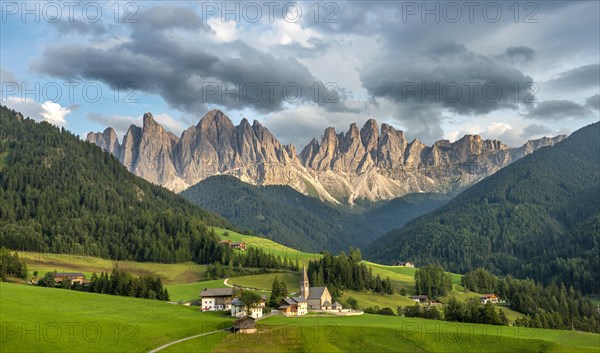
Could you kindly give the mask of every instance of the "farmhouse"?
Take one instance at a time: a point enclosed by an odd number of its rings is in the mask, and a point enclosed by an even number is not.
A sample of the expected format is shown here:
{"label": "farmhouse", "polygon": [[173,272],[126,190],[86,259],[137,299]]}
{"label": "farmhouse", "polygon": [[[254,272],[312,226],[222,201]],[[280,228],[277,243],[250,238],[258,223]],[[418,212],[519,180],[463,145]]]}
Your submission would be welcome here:
{"label": "farmhouse", "polygon": [[228,248],[242,250],[246,250],[246,243],[242,241],[238,242],[232,242],[231,240],[225,239],[226,240],[222,240],[218,243],[223,244],[224,244],[230,247]]}
{"label": "farmhouse", "polygon": [[257,332],[255,320],[254,318],[246,316],[234,322],[233,331],[233,332],[250,334],[255,333]]}
{"label": "farmhouse", "polygon": [[239,242],[231,243],[230,246],[233,249],[246,250],[246,243],[242,241],[243,242]]}
{"label": "farmhouse", "polygon": [[201,299],[201,305],[202,311],[214,311],[227,310],[231,309],[231,303],[233,295],[233,288],[212,288],[208,289],[206,288],[200,293]]}
{"label": "farmhouse", "polygon": [[395,265],[398,266],[414,268],[415,266],[415,264],[411,262],[399,262],[401,261],[397,262],[396,261]]}
{"label": "farmhouse", "polygon": [[302,297],[293,297],[289,298],[283,298],[280,302],[278,308],[282,314],[282,315],[287,316],[301,316],[307,314],[308,310],[308,302]]}
{"label": "farmhouse", "polygon": [[68,281],[72,284],[82,284],[87,282],[83,273],[75,272],[63,272],[61,273],[56,273],[55,278],[55,282],[59,282]]}
{"label": "farmhouse", "polygon": [[428,299],[429,298],[425,295],[419,295],[415,296],[412,296],[409,298],[416,302],[421,303],[427,303]]}
{"label": "farmhouse", "polygon": [[495,294],[484,294],[481,298],[480,300],[481,304],[494,303],[498,303],[499,299],[497,295]]}
{"label": "farmhouse", "polygon": [[244,303],[238,298],[236,298],[231,301],[231,316],[234,317],[242,318],[246,316],[249,316],[256,319],[263,317],[263,309],[264,305],[261,306],[260,303],[257,307],[249,308],[249,313],[246,312],[246,308]]}

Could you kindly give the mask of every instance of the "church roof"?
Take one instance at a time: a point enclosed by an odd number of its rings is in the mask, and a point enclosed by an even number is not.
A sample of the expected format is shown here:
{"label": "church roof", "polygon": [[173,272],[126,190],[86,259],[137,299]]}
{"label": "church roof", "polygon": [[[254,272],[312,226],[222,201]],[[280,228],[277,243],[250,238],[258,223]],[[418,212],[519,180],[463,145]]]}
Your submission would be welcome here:
{"label": "church roof", "polygon": [[309,294],[308,299],[320,299],[327,288],[328,287],[310,287],[309,290]]}
{"label": "church roof", "polygon": [[306,266],[303,266],[303,272],[302,276],[301,281],[305,281],[308,282],[309,280],[307,275]]}

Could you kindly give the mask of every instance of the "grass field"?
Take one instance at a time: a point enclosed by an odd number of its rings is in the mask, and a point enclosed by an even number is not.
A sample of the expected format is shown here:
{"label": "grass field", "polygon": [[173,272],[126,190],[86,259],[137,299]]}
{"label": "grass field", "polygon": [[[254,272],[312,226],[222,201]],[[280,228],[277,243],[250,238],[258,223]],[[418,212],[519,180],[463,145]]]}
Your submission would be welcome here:
{"label": "grass field", "polygon": [[93,257],[62,254],[37,253],[33,252],[19,252],[19,256],[21,256],[26,260],[30,276],[35,269],[39,272],[39,276],[43,276],[45,272],[57,270],[69,272],[78,271],[90,276],[92,272],[100,273],[101,271],[110,272],[116,265],[120,268],[125,269],[137,275],[153,274],[159,276],[165,284],[188,283],[196,281],[203,276],[206,271],[206,266],[190,262],[174,264],[165,264],[144,262],[124,261],[116,261]]}
{"label": "grass field", "polygon": [[[299,318],[288,318],[277,316],[260,321],[258,335],[225,335],[220,343],[214,348],[214,352],[399,352],[555,352],[598,352],[600,335],[566,331],[531,329],[511,327],[455,323],[409,318],[372,315],[366,314],[362,316],[348,317],[321,317],[307,316]],[[171,352],[194,352],[196,346],[201,347],[203,343],[200,339],[183,343]]]}
{"label": "grass field", "polygon": [[[0,337],[1,352],[146,352],[161,345],[177,339],[229,326],[233,319],[213,313],[202,313],[193,308],[157,301],[107,295],[85,293],[61,289],[55,289],[4,283],[0,283],[0,297],[2,337]],[[196,347],[196,351],[210,351],[218,341],[210,341]]]}
{"label": "grass field", "polygon": [[299,290],[300,273],[296,272],[283,272],[279,273],[272,273],[255,275],[236,277],[230,279],[228,283],[242,287],[248,287],[267,290],[271,290],[274,279],[277,275],[278,280],[286,283],[288,290],[292,293]]}
{"label": "grass field", "polygon": [[[404,267],[400,266],[390,266],[378,264],[367,261],[362,261],[368,266],[372,268],[374,274],[379,274],[382,278],[389,277],[394,282],[399,283],[406,289],[408,293],[414,294],[414,278],[417,268]],[[447,272],[451,277],[454,289],[459,290],[463,290],[461,283],[461,279],[462,275],[453,273]]]}
{"label": "grass field", "polygon": [[311,260],[317,259],[322,257],[322,255],[318,253],[310,253],[304,252],[282,245],[271,240],[253,236],[240,234],[232,231],[219,228],[213,228],[222,240],[227,239],[235,242],[242,241],[246,242],[248,246],[254,246],[264,250],[267,253],[276,256],[281,256],[282,259],[286,257],[290,260],[295,261],[297,258],[300,264],[307,264]]}
{"label": "grass field", "polygon": [[372,307],[376,305],[382,308],[388,307],[393,309],[395,313],[398,306],[411,306],[415,304],[415,302],[409,298],[400,294],[384,295],[366,292],[344,291],[342,296],[340,299],[345,302],[350,296],[357,300],[360,308],[363,309],[368,307]]}
{"label": "grass field", "polygon": [[186,302],[199,299],[200,292],[206,288],[222,288],[226,287],[222,278],[217,280],[213,280],[181,284],[176,284],[166,285],[167,290],[168,289],[171,301],[181,301]]}

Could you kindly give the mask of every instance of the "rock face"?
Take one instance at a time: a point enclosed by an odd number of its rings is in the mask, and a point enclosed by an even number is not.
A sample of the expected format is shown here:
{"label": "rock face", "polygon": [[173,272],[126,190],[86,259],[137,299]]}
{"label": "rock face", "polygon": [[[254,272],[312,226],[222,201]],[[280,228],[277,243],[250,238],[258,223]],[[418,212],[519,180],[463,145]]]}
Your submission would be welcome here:
{"label": "rock face", "polygon": [[224,174],[233,175],[246,182],[259,185],[283,184],[333,203],[344,202],[352,203],[358,199],[378,200],[389,199],[416,192],[448,192],[474,183],[541,147],[553,145],[566,137],[560,136],[530,141],[521,147],[512,148],[495,140],[484,140],[479,136],[467,135],[452,143],[446,140],[437,141],[430,147],[417,140],[407,142],[403,133],[386,124],[379,129],[376,121],[371,119],[360,129],[353,123],[348,132],[337,134],[334,128],[327,128],[320,142],[314,138],[298,155],[293,145],[282,145],[268,130],[255,120],[252,125],[244,118],[236,127],[222,111],[214,110],[205,115],[198,124],[187,129],[179,138],[166,130],[154,120],[150,113],[145,114],[142,128],[132,125],[120,144],[113,129],[109,128],[102,133],[89,133],[86,139],[114,155],[132,172],[148,180],[178,192],[210,176]]}

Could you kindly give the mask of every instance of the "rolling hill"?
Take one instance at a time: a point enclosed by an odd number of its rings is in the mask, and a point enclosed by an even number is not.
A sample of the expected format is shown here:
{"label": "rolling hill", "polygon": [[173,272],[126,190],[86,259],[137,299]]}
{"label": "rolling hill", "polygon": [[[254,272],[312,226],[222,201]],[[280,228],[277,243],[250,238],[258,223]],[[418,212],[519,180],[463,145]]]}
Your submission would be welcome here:
{"label": "rolling hill", "polygon": [[112,156],[93,144],[81,141],[77,136],[44,122],[38,123],[4,107],[0,107],[0,245],[12,249],[61,253],[93,255],[111,259],[162,262],[177,262],[194,261],[204,263],[220,258],[218,237],[208,229],[208,225],[230,227],[227,221],[192,204],[182,197],[131,174]]}
{"label": "rolling hill", "polygon": [[214,176],[206,179],[182,192],[181,195],[203,208],[220,214],[241,229],[251,230],[255,234],[303,251],[318,252],[325,250],[336,252],[347,249],[351,246],[364,247],[380,236],[393,229],[400,227],[410,220],[433,210],[446,203],[451,196],[431,193],[413,194],[386,202],[361,204],[352,209],[325,203],[316,198],[304,195],[288,186],[254,186],[243,182],[233,176]]}
{"label": "rolling hill", "polygon": [[497,273],[530,278],[546,283],[561,282],[587,293],[600,293],[600,280],[597,270],[600,266],[598,255],[600,243],[600,122],[578,130],[556,146],[543,148],[501,170],[467,190],[436,211],[410,222],[402,228],[391,232],[380,238],[365,251],[365,257],[378,262],[390,263],[398,259],[412,260],[420,264],[439,262],[449,271],[462,273],[478,267],[485,267]]}

